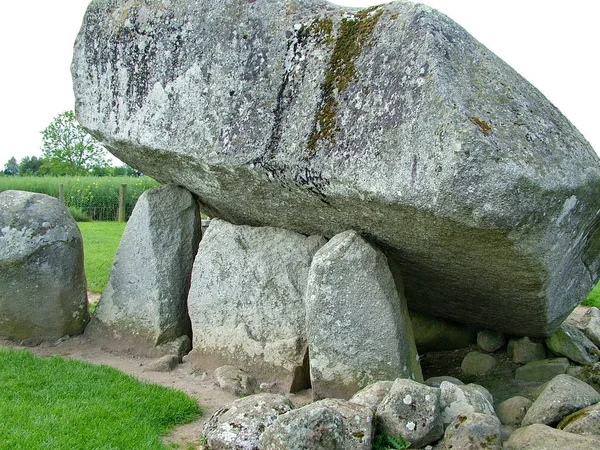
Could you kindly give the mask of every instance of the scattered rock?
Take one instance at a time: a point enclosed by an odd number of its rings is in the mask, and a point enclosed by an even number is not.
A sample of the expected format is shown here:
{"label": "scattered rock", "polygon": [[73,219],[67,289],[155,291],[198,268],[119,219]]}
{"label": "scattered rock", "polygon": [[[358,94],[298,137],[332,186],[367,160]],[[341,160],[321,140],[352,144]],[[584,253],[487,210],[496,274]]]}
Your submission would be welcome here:
{"label": "scattered rock", "polygon": [[488,374],[493,370],[497,363],[496,359],[492,356],[488,354],[475,351],[468,353],[463,360],[461,366],[462,372],[466,375],[476,375],[480,376]]}
{"label": "scattered rock", "polygon": [[546,358],[546,349],[542,343],[531,341],[529,337],[525,337],[517,339],[510,339],[507,348],[507,355],[512,358],[514,363],[521,364],[525,364],[534,361],[544,359]]}
{"label": "scattered rock", "polygon": [[282,392],[296,392],[310,386],[305,325],[305,309],[304,298],[309,268],[314,254],[326,241],[318,236],[307,237],[294,232],[278,228],[239,226],[214,218],[199,247],[193,270],[188,306],[193,330],[193,349],[190,355],[193,365],[209,369],[224,365],[236,364],[262,382],[280,381]]}
{"label": "scattered rock", "polygon": [[553,426],[557,425],[563,418],[581,409],[600,401],[600,394],[591,387],[585,383],[568,375],[558,375],[546,384],[546,386],[528,410],[522,422],[523,427],[535,423]]}
{"label": "scattered rock", "polygon": [[497,331],[489,330],[483,330],[478,332],[477,337],[477,343],[480,348],[487,352],[493,352],[503,347],[506,341],[503,333]]}
{"label": "scattered rock", "polygon": [[413,331],[417,348],[419,352],[426,352],[450,350],[458,349],[466,347],[476,342],[476,333],[475,328],[453,321],[433,316],[417,311],[409,310]]}
{"label": "scattered rock", "polygon": [[439,376],[435,377],[431,377],[426,380],[425,379],[425,384],[432,387],[440,387],[441,383],[444,381],[459,385],[465,385],[462,381],[457,378],[449,376]]}
{"label": "scattered rock", "polygon": [[600,310],[595,307],[578,305],[567,319],[567,322],[575,326],[586,335],[587,338],[600,348]]}
{"label": "scattered rock", "polygon": [[55,340],[64,336],[81,334],[89,320],[83,257],[82,236],[71,214],[58,199],[42,194],[9,190],[0,194],[0,336],[20,341],[37,342]]}
{"label": "scattered rock", "polygon": [[517,368],[515,372],[515,379],[523,381],[538,382],[544,382],[549,381],[557,375],[565,374],[569,366],[569,362],[567,358],[553,358],[549,359],[537,360]]}
{"label": "scattered rock", "polygon": [[495,409],[498,419],[505,425],[512,425],[516,426],[520,425],[527,411],[533,402],[529,399],[521,396],[515,396],[498,404]]}
{"label": "scattered rock", "polygon": [[558,424],[557,429],[572,433],[587,435],[600,435],[600,403],[597,403],[580,410],[566,417]]}
{"label": "scattered rock", "polygon": [[373,438],[375,430],[374,423],[374,413],[371,408],[337,399],[325,399],[317,402],[316,404],[325,406],[339,413],[342,417],[344,422],[345,434],[344,450],[372,450]]}
{"label": "scattered rock", "polygon": [[397,379],[386,396],[377,408],[376,414],[379,425],[384,433],[391,436],[402,435],[414,448],[419,448],[436,441],[442,437],[444,430],[441,416],[440,401],[440,390],[408,379]]}
{"label": "scattered rock", "polygon": [[337,397],[347,399],[370,383],[402,377],[422,378],[404,299],[400,297],[393,277],[383,253],[364,240],[353,230],[335,236],[315,254],[311,267],[306,292],[306,323],[310,354],[311,384],[315,398]]}
{"label": "scattered rock", "polygon": [[228,365],[217,368],[214,372],[214,376],[215,380],[221,389],[225,390],[239,396],[253,394],[256,388],[256,381],[249,374],[233,366]]}
{"label": "scattered rock", "polygon": [[369,407],[371,410],[376,411],[378,406],[389,392],[394,382],[392,381],[385,380],[373,383],[362,389],[349,399],[349,402]]}
{"label": "scattered rock", "polygon": [[165,372],[169,372],[173,370],[181,361],[181,357],[178,355],[166,355],[149,364],[146,368],[145,371]]}
{"label": "scattered rock", "polygon": [[264,431],[275,422],[277,418],[293,409],[293,405],[285,396],[277,394],[258,394],[243,398],[222,407],[214,413],[205,425],[203,432],[207,439],[208,446],[214,450],[238,449],[243,450],[258,450],[259,438]]}
{"label": "scattered rock", "polygon": [[581,364],[588,364],[599,361],[600,350],[585,336],[585,334],[569,323],[565,321],[561,326],[553,335],[546,340],[546,344],[551,351],[555,354],[566,357],[575,362]]}
{"label": "scattered rock", "polygon": [[554,429],[546,425],[538,424],[533,424],[516,430],[504,445],[505,450],[589,450],[597,448],[600,443],[597,437],[585,436]]}
{"label": "scattered rock", "polygon": [[590,364],[592,365],[580,366],[570,366],[566,373],[586,383],[591,386],[600,393],[600,363]]}
{"label": "scattered rock", "polygon": [[459,415],[468,415],[472,413],[480,413],[495,416],[492,397],[486,389],[478,385],[473,384],[463,385],[458,385],[445,381],[440,384],[441,393],[440,400],[440,404],[442,411],[442,418],[445,428]]}
{"label": "scattered rock", "polygon": [[486,414],[474,413],[457,416],[448,426],[445,431],[443,441],[444,448],[449,449],[472,450],[481,450],[485,449],[494,450],[500,450],[501,446],[502,426],[497,417]]}

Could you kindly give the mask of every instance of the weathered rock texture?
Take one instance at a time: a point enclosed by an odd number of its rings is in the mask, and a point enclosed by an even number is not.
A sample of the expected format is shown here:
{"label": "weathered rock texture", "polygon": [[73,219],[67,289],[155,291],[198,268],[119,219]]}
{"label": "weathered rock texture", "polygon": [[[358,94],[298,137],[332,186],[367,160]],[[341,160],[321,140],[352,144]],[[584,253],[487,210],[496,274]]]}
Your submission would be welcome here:
{"label": "weathered rock texture", "polygon": [[412,308],[518,335],[550,335],[598,279],[599,259],[600,162],[587,141],[545,97],[452,20],[427,6],[398,2],[360,11],[337,7],[323,1],[173,0],[94,0],[89,7],[75,45],[72,69],[78,121],[122,160],[163,182],[175,182],[196,193],[209,215],[240,224],[277,226],[309,234],[331,236],[348,229],[362,230],[379,243],[393,250],[405,273],[406,292]]}
{"label": "weathered rock texture", "polygon": [[313,396],[317,398],[333,397],[348,398],[367,385],[376,381],[410,377],[422,381],[422,376],[404,297],[400,298],[396,283],[387,263],[385,255],[362,238],[353,230],[335,236],[315,254],[310,270],[306,292],[306,326],[310,352],[310,367]]}
{"label": "weathered rock texture", "polygon": [[[149,344],[148,352],[155,346],[167,346],[184,335],[191,336],[191,328],[187,308],[187,297],[194,258],[201,237],[199,209],[195,200],[190,192],[178,186],[166,185],[144,192],[140,197],[129,220],[113,262],[108,283],[96,310],[89,332],[93,333],[102,332],[126,342],[132,340]],[[176,349],[165,348],[166,353]]]}
{"label": "weathered rock texture", "polygon": [[237,226],[214,218],[200,244],[194,265],[188,305],[193,331],[193,350],[190,355],[192,361],[206,368],[214,368],[229,363],[243,368],[260,381],[282,381],[281,391],[295,391],[309,386],[304,298],[309,270],[313,256],[326,240],[317,236],[307,237],[291,231],[268,227]]}
{"label": "weathered rock texture", "polygon": [[89,319],[83,258],[83,249],[81,233],[69,212],[57,199],[43,194],[9,190],[0,193],[0,336],[19,340],[56,339],[66,335],[73,335],[82,333]]}

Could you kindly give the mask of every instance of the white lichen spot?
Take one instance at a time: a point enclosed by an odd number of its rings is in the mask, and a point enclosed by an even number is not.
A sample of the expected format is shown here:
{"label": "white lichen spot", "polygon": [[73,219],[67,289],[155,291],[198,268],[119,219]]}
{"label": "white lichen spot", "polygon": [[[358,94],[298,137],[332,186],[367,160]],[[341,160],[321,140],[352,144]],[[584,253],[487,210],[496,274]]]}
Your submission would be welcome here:
{"label": "white lichen spot", "polygon": [[409,394],[408,394],[404,397],[403,402],[404,404],[408,405],[412,404],[413,400],[411,395]]}
{"label": "white lichen spot", "polygon": [[431,397],[428,393],[425,397],[426,402],[427,401],[430,401],[431,399]]}
{"label": "white lichen spot", "polygon": [[414,430],[416,426],[417,425],[413,422],[409,422],[406,424],[406,428],[410,431],[414,431]]}

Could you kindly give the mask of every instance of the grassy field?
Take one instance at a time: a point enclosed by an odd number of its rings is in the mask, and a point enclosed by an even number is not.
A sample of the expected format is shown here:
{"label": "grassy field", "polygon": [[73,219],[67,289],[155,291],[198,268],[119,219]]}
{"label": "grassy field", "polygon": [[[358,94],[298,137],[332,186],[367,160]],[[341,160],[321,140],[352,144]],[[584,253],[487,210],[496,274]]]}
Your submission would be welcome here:
{"label": "grassy field", "polygon": [[96,293],[102,293],[107,283],[112,262],[117,249],[126,224],[121,222],[79,222],[78,225],[82,233],[84,248],[84,259],[85,269],[89,291]]}
{"label": "grassy field", "polygon": [[200,416],[201,411],[196,401],[182,392],[160,386],[142,383],[133,378],[107,366],[98,366],[73,360],[67,360],[57,357],[38,359],[26,351],[4,350],[0,347],[0,450],[101,450],[144,450],[165,449],[158,437],[169,432],[175,425],[189,422]]}

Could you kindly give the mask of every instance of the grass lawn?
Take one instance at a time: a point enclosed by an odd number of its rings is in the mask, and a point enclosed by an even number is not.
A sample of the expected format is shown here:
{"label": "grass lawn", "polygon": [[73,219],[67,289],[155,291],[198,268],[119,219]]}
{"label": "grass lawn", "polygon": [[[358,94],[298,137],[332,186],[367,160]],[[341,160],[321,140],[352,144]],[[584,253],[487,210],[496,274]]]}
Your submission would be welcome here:
{"label": "grass lawn", "polygon": [[102,293],[107,283],[112,262],[117,249],[126,224],[122,222],[77,222],[83,236],[84,254],[84,259],[85,269],[89,291],[96,293]]}
{"label": "grass lawn", "polygon": [[165,449],[158,437],[169,432],[175,425],[189,422],[200,416],[201,412],[197,402],[180,391],[156,385],[146,384],[107,366],[98,366],[73,360],[67,360],[57,357],[42,359],[33,356],[30,352],[9,350],[0,348],[0,450],[128,450]]}

